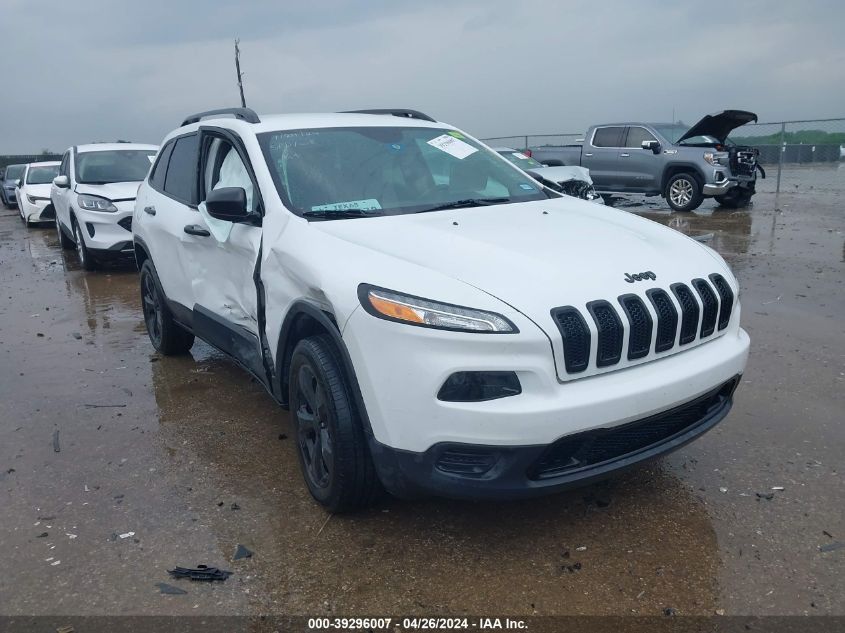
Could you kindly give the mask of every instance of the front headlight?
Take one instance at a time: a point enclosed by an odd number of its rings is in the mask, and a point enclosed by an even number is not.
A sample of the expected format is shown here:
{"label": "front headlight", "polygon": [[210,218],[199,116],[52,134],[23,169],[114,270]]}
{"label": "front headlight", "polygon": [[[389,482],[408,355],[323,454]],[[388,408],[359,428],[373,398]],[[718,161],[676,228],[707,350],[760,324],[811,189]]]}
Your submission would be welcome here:
{"label": "front headlight", "polygon": [[703,155],[704,160],[712,165],[721,165],[726,164],[722,161],[727,157],[727,154],[710,152],[705,152]]}
{"label": "front headlight", "polygon": [[112,213],[119,211],[110,200],[97,196],[86,194],[78,194],[78,203],[79,207],[85,210],[91,211],[108,212]]}
{"label": "front headlight", "polygon": [[363,307],[367,312],[376,317],[418,326],[457,331],[464,331],[482,333],[518,333],[517,327],[505,317],[496,313],[433,301],[361,283],[358,290],[359,298]]}

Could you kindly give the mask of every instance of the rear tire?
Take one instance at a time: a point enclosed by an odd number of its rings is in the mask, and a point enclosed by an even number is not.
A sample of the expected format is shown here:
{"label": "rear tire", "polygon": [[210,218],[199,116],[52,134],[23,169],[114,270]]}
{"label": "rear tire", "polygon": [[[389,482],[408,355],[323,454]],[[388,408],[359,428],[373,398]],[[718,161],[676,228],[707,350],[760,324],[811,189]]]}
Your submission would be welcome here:
{"label": "rear tire", "polygon": [[303,339],[295,346],[290,363],[289,388],[290,409],[296,430],[297,448],[302,473],[311,495],[331,513],[349,512],[372,505],[383,491],[370,454],[361,419],[353,400],[351,389],[345,375],[339,352],[330,336],[322,334]]}
{"label": "rear tire", "polygon": [[60,245],[63,250],[71,250],[75,248],[74,242],[66,235],[62,229],[57,215],[55,220],[58,237]]}
{"label": "rear tire", "polygon": [[664,191],[664,195],[668,204],[674,211],[681,212],[689,212],[694,210],[700,206],[703,200],[702,189],[701,185],[697,177],[690,173],[678,173],[671,177],[666,184]]}
{"label": "rear tire", "polygon": [[97,269],[97,263],[94,259],[89,250],[85,244],[83,234],[78,222],[74,219],[72,220],[74,233],[75,244],[80,263],[83,269],[87,271],[93,271]]}
{"label": "rear tire", "polygon": [[178,355],[187,353],[191,348],[195,340],[194,335],[183,328],[175,321],[167,304],[167,300],[159,282],[158,277],[152,262],[148,259],[142,265],[140,275],[142,308],[146,327],[150,339],[155,349],[164,355]]}

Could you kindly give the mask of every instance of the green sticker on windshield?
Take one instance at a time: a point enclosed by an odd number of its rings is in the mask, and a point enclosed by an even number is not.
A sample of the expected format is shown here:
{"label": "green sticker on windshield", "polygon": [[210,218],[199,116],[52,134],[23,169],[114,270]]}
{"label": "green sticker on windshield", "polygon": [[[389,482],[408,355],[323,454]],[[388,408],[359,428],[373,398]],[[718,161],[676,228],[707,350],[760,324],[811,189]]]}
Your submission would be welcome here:
{"label": "green sticker on windshield", "polygon": [[449,131],[448,134],[453,137],[459,139],[465,139],[464,135],[457,131]]}
{"label": "green sticker on windshield", "polygon": [[365,211],[380,210],[381,206],[377,199],[367,199],[363,200],[347,201],[322,205],[312,206],[311,211],[333,211],[360,210]]}

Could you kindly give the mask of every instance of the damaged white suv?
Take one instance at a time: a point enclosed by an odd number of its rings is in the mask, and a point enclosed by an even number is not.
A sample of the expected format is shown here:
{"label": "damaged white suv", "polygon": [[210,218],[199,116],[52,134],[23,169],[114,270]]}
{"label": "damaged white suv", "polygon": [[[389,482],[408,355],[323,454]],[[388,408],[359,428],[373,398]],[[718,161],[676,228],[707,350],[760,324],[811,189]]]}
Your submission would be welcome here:
{"label": "damaged white suv", "polygon": [[331,512],[366,506],[384,488],[402,497],[428,493],[461,498],[512,498],[552,492],[601,477],[679,447],[703,434],[726,416],[748,356],[749,338],[741,328],[737,282],[724,261],[713,250],[657,223],[549,191],[471,136],[413,110],[393,110],[259,117],[250,109],[229,109],[193,115],[166,138],[150,174],[138,191],[133,227],[145,321],[153,345],[164,354],[186,353],[197,336],[223,351],[259,379],[277,401],[291,410],[303,475],[311,494]]}

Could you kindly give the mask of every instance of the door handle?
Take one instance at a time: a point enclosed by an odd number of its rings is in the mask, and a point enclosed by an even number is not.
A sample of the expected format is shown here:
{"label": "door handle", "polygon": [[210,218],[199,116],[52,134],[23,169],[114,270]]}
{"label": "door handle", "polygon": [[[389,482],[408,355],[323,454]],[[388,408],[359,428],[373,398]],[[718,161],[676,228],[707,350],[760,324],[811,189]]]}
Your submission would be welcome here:
{"label": "door handle", "polygon": [[620,157],[628,157],[631,155],[628,153],[622,153],[621,152]]}
{"label": "door handle", "polygon": [[583,155],[588,156],[593,156],[593,153],[586,153]]}
{"label": "door handle", "polygon": [[191,235],[206,237],[210,236],[210,232],[207,230],[197,225],[187,225],[183,228],[185,233]]}
{"label": "door handle", "polygon": [[148,207],[144,207],[143,211],[148,214],[153,216],[156,215],[156,210],[154,206],[146,206]]}

